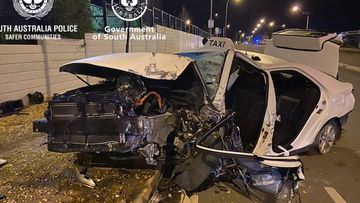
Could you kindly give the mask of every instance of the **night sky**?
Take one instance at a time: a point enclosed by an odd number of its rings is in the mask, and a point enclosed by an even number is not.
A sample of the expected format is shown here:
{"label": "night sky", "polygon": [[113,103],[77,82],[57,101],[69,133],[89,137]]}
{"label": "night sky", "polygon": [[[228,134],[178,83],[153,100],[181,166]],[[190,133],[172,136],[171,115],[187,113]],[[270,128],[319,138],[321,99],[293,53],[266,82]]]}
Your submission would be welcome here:
{"label": "night sky", "polygon": [[[232,25],[229,36],[234,37],[237,30],[241,30],[244,32],[249,33],[254,29],[256,22],[264,16],[268,21],[273,20],[279,25],[286,24],[288,28],[305,28],[306,18],[304,15],[291,13],[290,8],[295,4],[300,5],[303,10],[311,13],[310,20],[310,29],[321,31],[333,32],[337,32],[360,29],[360,12],[359,1],[351,0],[300,0],[296,1],[290,0],[243,0],[239,3],[235,3],[235,0],[230,0],[229,13],[229,19],[228,23]],[[192,23],[204,29],[207,27],[207,21],[210,16],[210,0],[163,0],[163,9],[172,14],[178,16],[183,5],[189,13]],[[223,27],[224,23],[225,9],[226,0],[214,0],[214,13],[218,12],[220,16],[215,22],[215,26]]]}

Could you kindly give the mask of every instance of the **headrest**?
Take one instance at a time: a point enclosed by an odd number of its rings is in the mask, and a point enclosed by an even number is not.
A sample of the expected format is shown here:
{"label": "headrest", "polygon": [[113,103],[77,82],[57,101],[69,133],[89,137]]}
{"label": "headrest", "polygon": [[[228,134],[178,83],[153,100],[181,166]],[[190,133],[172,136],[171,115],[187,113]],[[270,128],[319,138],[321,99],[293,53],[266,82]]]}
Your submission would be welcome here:
{"label": "headrest", "polygon": [[242,87],[251,88],[259,88],[264,86],[264,79],[262,75],[263,74],[255,73],[251,73],[241,72],[238,79]]}

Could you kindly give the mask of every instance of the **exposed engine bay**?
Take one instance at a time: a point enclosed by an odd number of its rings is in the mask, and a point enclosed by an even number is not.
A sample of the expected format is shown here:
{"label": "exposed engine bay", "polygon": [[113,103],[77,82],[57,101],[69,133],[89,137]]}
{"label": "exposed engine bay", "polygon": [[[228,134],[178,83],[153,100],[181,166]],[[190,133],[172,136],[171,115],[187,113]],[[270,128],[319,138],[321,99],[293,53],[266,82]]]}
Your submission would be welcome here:
{"label": "exposed engine bay", "polygon": [[[214,182],[219,180],[232,182],[250,195],[254,195],[259,199],[266,202],[280,199],[287,201],[296,198],[298,181],[302,170],[299,166],[284,168],[278,168],[262,164],[262,159],[255,156],[245,156],[239,127],[234,124],[234,113],[230,112],[222,116],[208,101],[203,85],[194,67],[190,66],[174,81],[148,79],[131,73],[124,72],[115,79],[103,81],[99,84],[78,89],[54,96],[49,103],[49,107],[45,114],[47,121],[39,121],[34,123],[34,131],[48,132],[48,151],[64,153],[75,152],[108,156],[119,156],[127,158],[135,156],[143,157],[147,164],[153,166],[164,169],[171,174],[169,178],[176,184],[187,191],[195,191],[206,181]],[[234,156],[221,152],[225,150],[234,152]]]}
{"label": "exposed engine bay", "polygon": [[[209,118],[200,116],[200,112],[208,108],[202,104],[205,97],[198,95],[204,95],[200,84],[188,85],[165,81],[153,82],[132,74],[125,74],[114,80],[104,81],[100,84],[71,91],[61,95],[56,95],[49,103],[49,110],[45,113],[50,126],[48,150],[58,152],[107,152],[126,153],[131,152],[136,153],[140,151],[145,154],[148,152],[147,148],[156,148],[161,151],[163,147],[168,145],[169,138],[174,133],[178,135],[176,141],[180,149],[184,149],[187,142],[195,138],[206,126]],[[175,90],[174,86],[184,87]],[[159,155],[163,153],[154,153]]]}

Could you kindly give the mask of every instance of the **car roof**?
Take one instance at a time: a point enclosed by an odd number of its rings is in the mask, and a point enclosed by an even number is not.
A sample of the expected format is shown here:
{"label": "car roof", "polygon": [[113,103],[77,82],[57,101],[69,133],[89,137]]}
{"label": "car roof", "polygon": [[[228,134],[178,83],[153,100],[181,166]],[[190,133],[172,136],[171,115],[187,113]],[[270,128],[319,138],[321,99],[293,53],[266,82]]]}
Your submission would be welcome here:
{"label": "car roof", "polygon": [[[252,60],[254,62],[260,66],[257,68],[260,68],[264,70],[268,70],[277,68],[282,67],[292,67],[297,64],[295,64],[290,62],[283,59],[278,58],[273,56],[268,55],[259,53],[246,51],[242,50],[233,50],[236,52],[246,56],[247,58]],[[257,59],[254,58],[256,57]]]}
{"label": "car roof", "polygon": [[[256,65],[256,67],[264,70],[268,70],[277,68],[282,67],[294,67],[295,63],[290,62],[283,59],[268,55],[255,52],[246,51],[237,49],[231,49],[237,53],[241,54],[241,58],[244,59],[249,62],[257,64]],[[205,47],[195,50],[185,51],[177,54],[179,54],[180,55],[184,53],[214,53],[223,51],[228,49],[210,49]],[[259,57],[260,59],[261,60],[256,60],[252,59],[255,57]]]}

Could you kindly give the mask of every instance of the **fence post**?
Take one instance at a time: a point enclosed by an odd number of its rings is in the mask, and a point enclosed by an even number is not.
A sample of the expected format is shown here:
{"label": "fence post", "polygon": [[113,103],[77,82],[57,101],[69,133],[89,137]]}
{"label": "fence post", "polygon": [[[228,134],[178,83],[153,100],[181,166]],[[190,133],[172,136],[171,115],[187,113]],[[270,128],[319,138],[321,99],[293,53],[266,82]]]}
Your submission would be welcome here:
{"label": "fence post", "polygon": [[51,89],[50,85],[49,68],[48,55],[47,44],[46,40],[41,40],[43,41],[40,41],[42,46],[42,50],[44,55],[44,63],[45,71],[44,69],[45,77],[46,89],[47,97],[50,98],[51,98]]}
{"label": "fence post", "polygon": [[[114,55],[116,51],[115,48],[115,39],[113,39],[111,40],[112,44],[111,43],[112,47],[112,52]],[[113,35],[113,33],[110,34]]]}
{"label": "fence post", "polygon": [[[87,46],[88,46],[86,42],[86,32],[84,35],[84,44],[85,58],[88,58],[88,50]],[[88,76],[86,76],[86,80],[89,84],[90,82],[90,77]],[[94,34],[93,32],[92,34]]]}
{"label": "fence post", "polygon": [[177,24],[177,19],[174,15],[174,18],[175,30],[179,30],[176,28],[178,27]]}
{"label": "fence post", "polygon": [[162,11],[161,16],[161,25],[164,26],[164,11]]}
{"label": "fence post", "polygon": [[152,25],[154,28],[155,22],[155,7],[153,7],[152,10]]}
{"label": "fence post", "polygon": [[[173,27],[171,24],[171,15],[169,13],[168,17],[169,15],[168,19],[168,23],[170,28],[174,28]],[[170,27],[170,25],[171,25],[171,26]]]}

